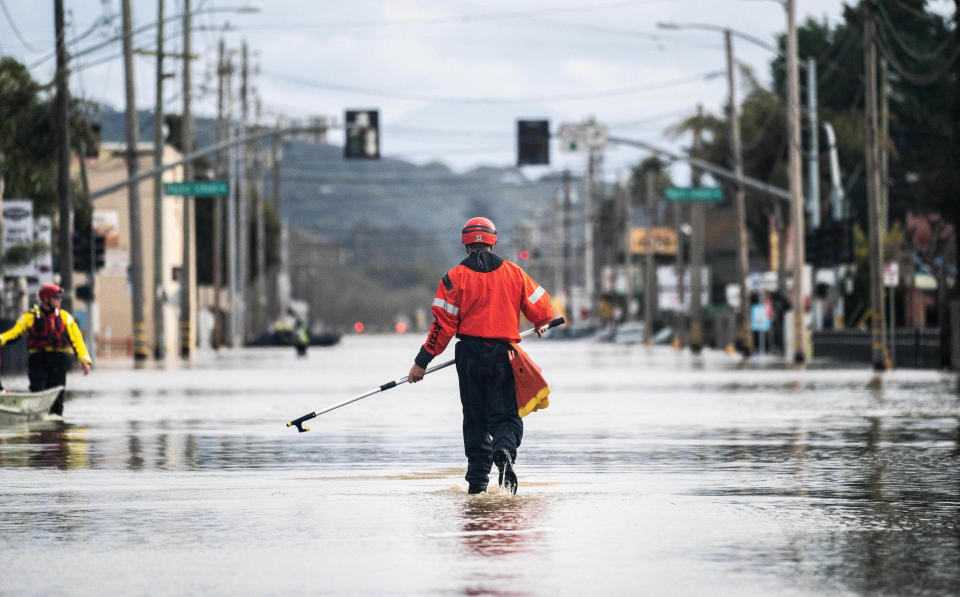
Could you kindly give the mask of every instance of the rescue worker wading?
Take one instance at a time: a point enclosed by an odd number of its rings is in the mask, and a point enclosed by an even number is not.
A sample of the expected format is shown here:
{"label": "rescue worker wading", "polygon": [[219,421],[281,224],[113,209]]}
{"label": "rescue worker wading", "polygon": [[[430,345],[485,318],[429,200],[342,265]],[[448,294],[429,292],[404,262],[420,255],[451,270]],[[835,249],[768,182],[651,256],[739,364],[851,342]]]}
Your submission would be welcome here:
{"label": "rescue worker wading", "polygon": [[455,349],[463,416],[463,437],[468,466],[466,476],[470,494],[486,491],[492,464],[498,465],[501,490],[516,494],[517,480],[514,464],[523,433],[523,424],[518,412],[514,376],[510,362],[511,343],[519,342],[519,313],[536,325],[537,332],[540,336],[553,317],[549,294],[518,266],[493,254],[490,249],[497,243],[497,233],[493,221],[479,217],[468,220],[462,230],[462,240],[469,256],[441,278],[432,307],[435,320],[408,376],[408,381],[414,383],[421,380],[430,361],[442,352],[455,334],[460,339]]}
{"label": "rescue worker wading", "polygon": [[[45,285],[38,291],[40,304],[20,316],[14,326],[0,336],[0,346],[5,345],[27,332],[27,347],[29,352],[28,373],[30,391],[38,391],[65,384],[70,361],[69,353],[75,352],[80,362],[85,376],[90,373],[92,362],[75,319],[71,314],[60,308],[62,294],[59,285]],[[51,414],[62,415],[64,395],[62,391],[49,410]]]}

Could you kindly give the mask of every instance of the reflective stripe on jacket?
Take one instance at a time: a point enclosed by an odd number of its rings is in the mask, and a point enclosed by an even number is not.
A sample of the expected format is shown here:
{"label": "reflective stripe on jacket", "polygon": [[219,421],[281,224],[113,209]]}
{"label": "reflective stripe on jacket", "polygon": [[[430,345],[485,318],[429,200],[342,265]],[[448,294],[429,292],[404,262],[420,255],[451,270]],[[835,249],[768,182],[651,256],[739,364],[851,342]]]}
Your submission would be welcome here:
{"label": "reflective stripe on jacket", "polygon": [[[60,309],[45,316],[39,308],[35,308],[21,315],[13,327],[0,335],[0,347],[16,339],[26,332],[28,336],[27,342],[29,351],[33,353],[42,351],[75,352],[81,362],[92,363],[78,326],[73,316],[67,311]],[[48,332],[47,327],[55,328],[52,338]],[[53,325],[48,325],[48,319],[54,319]],[[59,315],[59,326],[56,319]]]}
{"label": "reflective stripe on jacket", "polygon": [[454,335],[499,339],[508,342],[519,342],[519,317],[521,313],[537,326],[545,325],[554,317],[548,293],[518,266],[485,250],[473,252],[457,266],[444,275],[438,286],[432,309],[435,318],[426,341],[416,359],[418,365],[425,367],[433,357],[443,352]]}

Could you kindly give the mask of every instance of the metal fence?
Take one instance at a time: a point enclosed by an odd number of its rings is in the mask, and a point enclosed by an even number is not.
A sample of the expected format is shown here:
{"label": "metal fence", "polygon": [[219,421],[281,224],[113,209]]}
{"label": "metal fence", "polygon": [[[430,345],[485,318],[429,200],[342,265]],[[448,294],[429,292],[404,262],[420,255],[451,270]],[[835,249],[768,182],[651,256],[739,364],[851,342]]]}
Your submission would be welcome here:
{"label": "metal fence", "polygon": [[[940,368],[940,343],[939,330],[935,328],[898,328],[894,334],[894,343],[888,345],[894,366],[908,368]],[[872,363],[872,340],[870,331],[848,330],[831,330],[813,333],[814,357],[824,357],[846,362],[868,364]]]}

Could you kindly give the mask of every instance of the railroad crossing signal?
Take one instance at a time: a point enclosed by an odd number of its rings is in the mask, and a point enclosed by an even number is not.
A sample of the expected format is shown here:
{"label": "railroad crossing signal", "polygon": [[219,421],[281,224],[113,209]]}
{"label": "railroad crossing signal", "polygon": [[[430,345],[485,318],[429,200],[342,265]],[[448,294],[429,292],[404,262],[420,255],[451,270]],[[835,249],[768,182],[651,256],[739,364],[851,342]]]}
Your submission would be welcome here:
{"label": "railroad crossing signal", "polygon": [[379,142],[379,110],[345,110],[345,132],[344,159],[380,159]]}

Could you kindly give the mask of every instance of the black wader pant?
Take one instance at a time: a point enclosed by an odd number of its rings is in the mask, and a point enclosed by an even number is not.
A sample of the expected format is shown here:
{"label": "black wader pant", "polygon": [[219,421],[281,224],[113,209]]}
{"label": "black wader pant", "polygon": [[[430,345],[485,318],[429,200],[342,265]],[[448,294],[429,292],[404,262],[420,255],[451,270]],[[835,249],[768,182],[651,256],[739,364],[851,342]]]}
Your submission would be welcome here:
{"label": "black wader pant", "polygon": [[[29,390],[34,392],[61,385],[65,386],[67,373],[70,363],[70,355],[63,352],[41,350],[29,355],[28,366]],[[62,415],[63,409],[64,393],[62,390],[48,412],[52,414]]]}
{"label": "black wader pant", "polygon": [[518,412],[513,372],[508,357],[509,344],[501,341],[470,338],[462,338],[455,346],[456,361],[463,414],[463,433],[465,454],[469,462],[465,479],[472,485],[487,486],[493,461],[493,453],[500,448],[506,448],[514,460],[523,435],[523,424]]}

